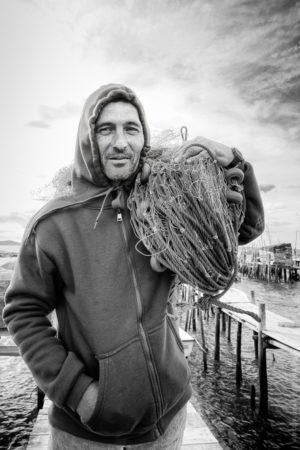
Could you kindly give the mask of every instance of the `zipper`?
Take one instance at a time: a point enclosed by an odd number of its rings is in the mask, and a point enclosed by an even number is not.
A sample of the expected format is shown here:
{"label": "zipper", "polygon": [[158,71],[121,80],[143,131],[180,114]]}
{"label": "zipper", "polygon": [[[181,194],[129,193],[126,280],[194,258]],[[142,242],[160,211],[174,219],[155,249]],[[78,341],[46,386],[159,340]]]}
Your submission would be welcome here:
{"label": "zipper", "polygon": [[162,398],[155,368],[151,357],[151,353],[150,348],[146,334],[142,324],[142,313],[143,315],[142,307],[141,296],[138,285],[136,275],[131,256],[129,252],[128,240],[125,225],[123,221],[122,215],[120,211],[121,217],[120,221],[117,214],[117,221],[121,222],[122,233],[124,238],[125,243],[127,252],[129,265],[131,273],[136,296],[136,300],[138,309],[138,327],[141,338],[142,345],[144,349],[145,353],[146,360],[151,373],[150,377],[152,380],[152,384],[154,388],[155,394],[155,398],[158,399],[157,408],[157,418],[161,417],[162,413]]}
{"label": "zipper", "polygon": [[121,212],[120,208],[118,208],[117,213],[117,222],[122,222],[123,220],[122,212]]}

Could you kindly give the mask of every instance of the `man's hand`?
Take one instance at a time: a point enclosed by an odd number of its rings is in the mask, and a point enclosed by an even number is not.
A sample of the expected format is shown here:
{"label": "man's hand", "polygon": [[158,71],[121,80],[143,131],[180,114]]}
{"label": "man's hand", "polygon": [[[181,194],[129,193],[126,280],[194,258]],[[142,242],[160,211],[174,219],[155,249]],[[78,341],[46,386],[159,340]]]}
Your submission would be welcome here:
{"label": "man's hand", "polygon": [[[192,162],[193,158],[194,158],[200,155],[207,158],[208,152],[196,144],[204,145],[211,153],[215,159],[221,166],[226,167],[233,161],[234,157],[233,153],[231,148],[225,145],[211,140],[203,137],[197,137],[192,140],[185,141],[182,145],[177,151],[175,155],[174,162],[178,163],[184,159],[188,162]],[[192,144],[195,143],[194,147]]]}
{"label": "man's hand", "polygon": [[98,382],[94,382],[89,385],[87,389],[83,395],[77,407],[77,412],[79,415],[83,423],[86,423],[91,417],[94,411],[96,405],[98,394]]}

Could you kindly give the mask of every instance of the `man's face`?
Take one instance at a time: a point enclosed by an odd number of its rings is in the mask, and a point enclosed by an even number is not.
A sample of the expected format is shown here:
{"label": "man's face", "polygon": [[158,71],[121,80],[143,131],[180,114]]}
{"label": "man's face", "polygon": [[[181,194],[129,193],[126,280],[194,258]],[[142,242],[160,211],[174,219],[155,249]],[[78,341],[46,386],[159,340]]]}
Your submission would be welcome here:
{"label": "man's face", "polygon": [[119,101],[110,103],[103,108],[97,121],[95,129],[97,142],[99,147],[101,163],[105,174],[110,180],[117,181],[123,181],[127,179],[136,171],[144,144],[144,138],[142,126],[136,108],[131,104],[124,101]]}

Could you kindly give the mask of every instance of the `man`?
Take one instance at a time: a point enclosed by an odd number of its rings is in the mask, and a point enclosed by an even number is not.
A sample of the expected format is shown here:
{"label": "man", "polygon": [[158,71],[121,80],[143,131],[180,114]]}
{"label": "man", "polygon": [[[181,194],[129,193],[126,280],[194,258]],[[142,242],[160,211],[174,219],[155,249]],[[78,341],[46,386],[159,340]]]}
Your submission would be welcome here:
{"label": "man", "polygon": [[[52,449],[118,449],[122,448],[175,450],[180,448],[186,415],[185,406],[191,395],[190,374],[173,320],[166,312],[168,297],[173,275],[170,271],[157,273],[151,269],[148,258],[135,250],[136,238],[130,225],[130,216],[125,202],[138,171],[142,168],[150,143],[149,131],[141,103],[131,90],[122,85],[107,85],[94,92],[85,104],[79,127],[72,178],[72,195],[51,201],[33,218],[26,230],[17,265],[7,294],[3,317],[38,385],[52,401],[49,416],[52,433]],[[246,217],[240,231],[240,242],[246,243],[258,236],[263,230],[263,211],[257,186],[251,165],[242,161],[239,154],[234,155],[231,149],[220,144],[203,140],[223,166],[239,164],[245,169]],[[185,145],[176,154],[176,159],[193,157],[198,151]],[[58,326],[56,331],[51,325],[47,315],[56,310]]]}

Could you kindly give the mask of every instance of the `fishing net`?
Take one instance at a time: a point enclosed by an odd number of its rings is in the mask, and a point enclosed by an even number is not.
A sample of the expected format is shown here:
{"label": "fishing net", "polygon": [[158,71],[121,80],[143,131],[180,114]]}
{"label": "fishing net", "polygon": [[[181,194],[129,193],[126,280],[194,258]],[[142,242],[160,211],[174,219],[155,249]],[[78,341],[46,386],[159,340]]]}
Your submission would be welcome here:
{"label": "fishing net", "polygon": [[[183,159],[178,163],[174,163],[174,149],[155,150],[149,153],[145,166],[147,172],[138,175],[128,200],[132,226],[139,240],[136,246],[137,251],[148,256],[151,254],[150,262],[153,269],[159,271],[169,269],[177,275],[177,281],[191,286],[203,293],[197,302],[199,307],[205,308],[212,303],[217,304],[219,299],[229,288],[236,278],[237,270],[238,230],[244,218],[244,206],[241,183],[240,172],[228,173],[218,165],[210,151],[202,145],[193,143],[193,147],[198,145],[205,151],[190,161]],[[149,253],[145,253],[145,247]]]}

